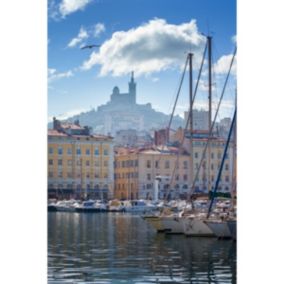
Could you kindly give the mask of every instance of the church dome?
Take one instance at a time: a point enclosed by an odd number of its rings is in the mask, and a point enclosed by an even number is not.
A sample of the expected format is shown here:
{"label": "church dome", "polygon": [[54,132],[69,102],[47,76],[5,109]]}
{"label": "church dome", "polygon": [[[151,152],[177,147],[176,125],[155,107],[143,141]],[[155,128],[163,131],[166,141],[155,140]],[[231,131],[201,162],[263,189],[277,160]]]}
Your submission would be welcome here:
{"label": "church dome", "polygon": [[118,87],[116,85],[113,89],[113,94],[119,94],[120,92]]}

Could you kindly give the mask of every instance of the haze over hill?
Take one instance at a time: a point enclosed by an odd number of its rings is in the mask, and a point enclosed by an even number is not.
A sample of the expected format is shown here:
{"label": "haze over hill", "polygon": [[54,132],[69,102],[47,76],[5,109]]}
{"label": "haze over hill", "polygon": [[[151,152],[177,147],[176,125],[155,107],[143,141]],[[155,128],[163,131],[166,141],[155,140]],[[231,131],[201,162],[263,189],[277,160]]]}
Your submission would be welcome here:
{"label": "haze over hill", "polygon": [[[144,104],[136,104],[136,84],[133,72],[130,80],[128,93],[120,93],[119,87],[115,86],[110,97],[110,101],[105,104],[98,107],[97,110],[93,109],[92,110],[75,115],[66,119],[66,121],[72,122],[79,119],[81,125],[86,125],[92,127],[94,133],[109,134],[114,135],[119,130],[126,129],[147,130],[164,128],[169,125],[170,115],[167,115],[161,112],[155,111],[152,107],[150,103]],[[177,128],[183,125],[183,119],[178,116],[174,116],[171,128]]]}

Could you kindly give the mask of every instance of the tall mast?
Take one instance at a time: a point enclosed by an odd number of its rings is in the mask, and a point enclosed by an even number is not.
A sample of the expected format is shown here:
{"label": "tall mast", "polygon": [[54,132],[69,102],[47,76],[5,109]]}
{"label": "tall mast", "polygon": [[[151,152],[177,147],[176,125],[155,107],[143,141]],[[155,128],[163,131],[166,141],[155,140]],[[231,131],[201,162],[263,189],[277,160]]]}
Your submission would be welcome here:
{"label": "tall mast", "polygon": [[211,50],[212,38],[211,36],[207,36],[208,46],[208,90],[209,90],[208,94],[209,106],[208,121],[208,125],[209,133],[211,129],[212,105],[212,57]]}
{"label": "tall mast", "polygon": [[192,135],[193,131],[193,86],[192,67],[192,60],[193,54],[191,53],[189,53],[189,101],[190,105],[189,110],[190,128],[190,137],[189,141],[190,151],[190,166],[189,164],[190,170],[190,178],[191,182],[190,189],[193,185],[193,159],[194,155],[193,154],[193,139]]}
{"label": "tall mast", "polygon": [[208,46],[208,100],[209,104],[208,113],[208,127],[209,131],[208,142],[208,156],[206,160],[208,161],[207,165],[206,165],[208,169],[208,178],[207,176],[208,192],[211,190],[211,177],[210,173],[211,163],[211,135],[212,135],[211,131],[211,127],[212,121],[211,123],[212,111],[212,53],[212,47],[211,49],[212,43],[212,38],[211,36],[207,36]]}

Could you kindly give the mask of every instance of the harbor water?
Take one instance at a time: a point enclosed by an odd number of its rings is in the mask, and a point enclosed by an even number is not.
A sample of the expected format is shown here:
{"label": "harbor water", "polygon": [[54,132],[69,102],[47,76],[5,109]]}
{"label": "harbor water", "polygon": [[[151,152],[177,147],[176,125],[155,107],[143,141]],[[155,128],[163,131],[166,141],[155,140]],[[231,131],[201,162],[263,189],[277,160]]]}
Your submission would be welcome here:
{"label": "harbor water", "polygon": [[140,216],[120,213],[96,213],[92,214],[60,212],[48,212],[48,283],[126,283],[236,283],[236,243],[231,240],[218,240],[214,238],[189,238],[183,235],[172,235],[158,234]]}

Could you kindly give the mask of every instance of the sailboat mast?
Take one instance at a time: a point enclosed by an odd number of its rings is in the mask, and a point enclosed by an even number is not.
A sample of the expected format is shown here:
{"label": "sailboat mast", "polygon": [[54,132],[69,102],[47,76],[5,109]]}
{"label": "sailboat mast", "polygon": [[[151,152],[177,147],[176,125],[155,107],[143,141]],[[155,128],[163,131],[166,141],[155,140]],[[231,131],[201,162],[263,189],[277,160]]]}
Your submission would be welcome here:
{"label": "sailboat mast", "polygon": [[192,66],[192,60],[193,54],[191,53],[189,53],[189,100],[190,104],[189,111],[190,127],[189,131],[190,135],[189,143],[190,149],[190,166],[189,164],[190,170],[190,176],[191,184],[189,188],[192,188],[193,184],[193,156],[194,158],[193,151],[193,108],[193,85]]}
{"label": "sailboat mast", "polygon": [[212,133],[211,128],[212,124],[211,120],[212,114],[212,47],[212,38],[211,36],[207,36],[208,48],[208,101],[209,105],[208,110],[208,127],[209,131],[208,138],[208,156],[206,160],[208,161],[207,165],[206,165],[208,169],[207,183],[208,187],[208,193],[211,189],[211,178],[210,174],[211,160],[211,139]]}
{"label": "sailboat mast", "polygon": [[212,47],[212,38],[211,36],[207,36],[208,48],[208,99],[209,103],[208,120],[208,128],[210,133],[211,128],[212,106],[212,53],[211,55],[212,50],[211,45]]}

